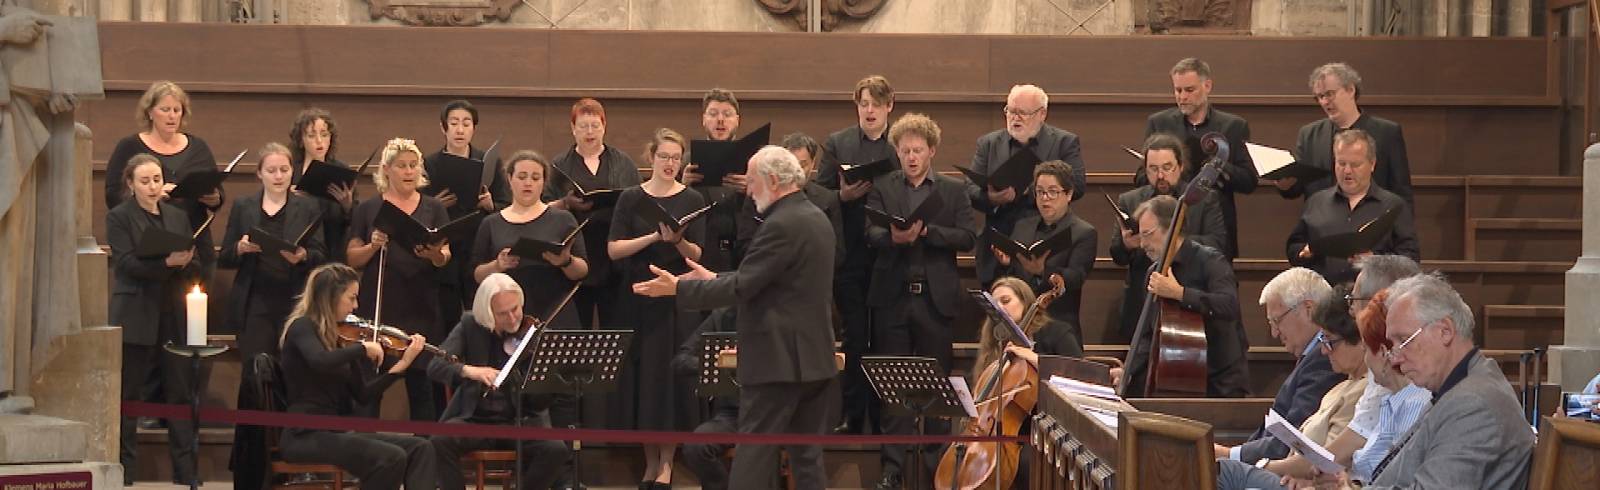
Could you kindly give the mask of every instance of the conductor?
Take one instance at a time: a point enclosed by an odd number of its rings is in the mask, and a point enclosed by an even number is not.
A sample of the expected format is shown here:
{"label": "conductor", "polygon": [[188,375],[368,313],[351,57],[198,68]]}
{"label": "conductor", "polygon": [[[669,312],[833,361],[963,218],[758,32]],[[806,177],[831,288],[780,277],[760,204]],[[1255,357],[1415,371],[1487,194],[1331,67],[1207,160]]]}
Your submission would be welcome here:
{"label": "conductor", "polygon": [[[765,146],[748,161],[748,193],[763,221],[735,271],[715,274],[689,259],[690,272],[675,276],[652,266],[657,278],[632,285],[633,292],[651,297],[676,295],[679,308],[703,309],[735,305],[737,313],[740,406],[739,433],[824,433],[834,425],[839,403],[830,314],[835,242],[831,221],[801,193],[807,177],[792,152],[777,146]],[[775,488],[779,460],[778,447],[740,444],[735,451],[730,488]],[[820,489],[826,487],[821,446],[786,446],[797,489]]]}

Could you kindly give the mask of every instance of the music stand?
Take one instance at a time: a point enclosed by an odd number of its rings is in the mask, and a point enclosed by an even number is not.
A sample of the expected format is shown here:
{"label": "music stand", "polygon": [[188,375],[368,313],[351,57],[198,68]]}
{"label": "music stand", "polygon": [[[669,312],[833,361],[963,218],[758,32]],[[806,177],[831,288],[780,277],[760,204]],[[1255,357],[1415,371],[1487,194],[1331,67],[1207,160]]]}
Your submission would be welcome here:
{"label": "music stand", "polygon": [[[569,391],[575,395],[578,406],[582,406],[583,395],[586,390],[597,390],[602,393],[614,391],[633,335],[632,330],[542,330],[538,335],[527,363],[528,372],[522,383],[523,389],[532,389],[534,393],[557,393]],[[573,440],[573,486],[581,486],[581,441]]]}
{"label": "music stand", "polygon": [[[861,366],[869,383],[890,415],[913,416],[917,435],[925,435],[924,421],[927,416],[946,417],[961,417],[967,415],[958,395],[937,359],[925,357],[893,356],[862,356]],[[914,445],[912,469],[906,476],[907,488],[922,488],[921,475],[925,469],[921,445]]]}
{"label": "music stand", "polygon": [[702,337],[702,348],[700,357],[697,390],[700,396],[707,397],[737,396],[739,388],[735,375],[737,370],[718,367],[718,360],[722,351],[737,348],[737,334],[733,332],[703,332]]}

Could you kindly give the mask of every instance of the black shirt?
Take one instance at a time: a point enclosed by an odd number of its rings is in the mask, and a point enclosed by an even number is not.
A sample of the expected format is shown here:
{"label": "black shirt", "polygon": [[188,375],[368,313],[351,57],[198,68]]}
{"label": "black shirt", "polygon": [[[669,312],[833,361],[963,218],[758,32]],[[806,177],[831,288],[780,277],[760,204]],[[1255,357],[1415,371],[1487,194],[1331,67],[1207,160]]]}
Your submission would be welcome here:
{"label": "black shirt", "polygon": [[[639,185],[642,181],[636,162],[625,153],[605,144],[599,156],[599,167],[592,173],[574,146],[552,159],[552,166],[575,181],[577,186],[591,192],[606,189],[625,189]],[[610,260],[606,250],[606,240],[614,212],[614,207],[592,208],[588,211],[571,211],[577,221],[591,220],[582,233],[589,267],[589,273],[583,282],[587,285],[606,284],[613,273]],[[572,183],[558,177],[555,172],[545,177],[548,184],[543,196],[545,202],[555,201],[573,191]]]}
{"label": "black shirt", "polygon": [[[1375,140],[1376,163],[1372,177],[1373,183],[1402,197],[1409,203],[1414,202],[1407,151],[1401,125],[1392,121],[1363,113],[1347,128],[1340,128],[1330,119],[1324,118],[1306,125],[1300,130],[1295,154],[1301,163],[1333,171],[1332,143],[1334,135],[1348,129],[1361,129]],[[1329,176],[1312,182],[1299,182],[1287,191],[1279,191],[1284,198],[1297,198],[1335,185],[1335,176]]]}
{"label": "black shirt", "polygon": [[1321,190],[1307,198],[1301,218],[1287,240],[1286,251],[1289,263],[1294,266],[1306,267],[1319,273],[1332,284],[1352,281],[1357,274],[1347,259],[1322,256],[1314,247],[1310,258],[1299,258],[1299,252],[1309,243],[1324,236],[1352,232],[1364,224],[1379,217],[1388,209],[1395,208],[1399,215],[1390,234],[1373,247],[1372,253],[1382,255],[1403,255],[1415,260],[1420,260],[1420,252],[1411,208],[1402,198],[1373,183],[1364,197],[1352,209],[1347,198],[1337,186]]}
{"label": "black shirt", "polygon": [[[912,184],[909,178],[900,179],[899,183],[904,185],[907,190],[908,204],[906,205],[907,217],[923,203],[934,191],[933,179],[929,176],[925,176],[922,183],[918,185]],[[913,282],[926,280],[926,267],[923,261],[923,247],[915,246],[910,251],[910,260],[908,264],[908,280]]]}
{"label": "black shirt", "polygon": [[[287,285],[290,281],[292,271],[288,262],[278,253],[263,254],[258,266],[259,279],[275,285]],[[258,209],[260,215],[259,228],[272,236],[292,241],[295,237],[288,235],[285,230],[287,204],[275,214],[269,214],[263,209]]]}
{"label": "black shirt", "polygon": [[[869,138],[859,125],[853,125],[830,134],[823,146],[822,155],[818,156],[818,171],[816,183],[829,190],[837,190],[841,187],[840,164],[860,165],[888,158],[896,169],[900,166],[897,155],[888,138],[887,130],[875,140]],[[863,209],[866,199],[864,195],[853,201],[841,202],[842,234],[840,238],[845,249],[844,266],[840,272],[847,276],[864,278],[870,268],[873,255],[865,237],[866,221]]]}
{"label": "black shirt", "polygon": [[362,345],[355,343],[332,349],[324,345],[318,335],[316,324],[310,318],[300,317],[290,323],[283,343],[280,365],[284,382],[288,412],[323,415],[352,415],[355,403],[366,405],[379,400],[384,390],[401,376],[392,374],[377,374]]}
{"label": "black shirt", "polygon": [[[501,213],[496,213],[484,219],[478,228],[469,264],[472,268],[496,260],[500,251],[512,246],[521,238],[558,242],[577,225],[577,220],[567,211],[547,206],[543,213],[529,221],[521,223],[512,223]],[[522,287],[525,295],[523,313],[545,319],[571,288],[573,284],[560,269],[541,258],[522,257],[518,266],[505,272]],[[563,308],[550,325],[565,328],[576,328],[580,325],[575,308]],[[585,237],[580,233],[573,241],[571,253],[573,257],[586,257]],[[597,226],[592,221],[587,227]]]}
{"label": "black shirt", "polygon": [[[1184,289],[1183,297],[1176,303],[1183,309],[1197,313],[1203,318],[1207,340],[1208,383],[1206,397],[1243,397],[1249,394],[1248,370],[1246,356],[1248,346],[1240,318],[1237,281],[1230,263],[1220,251],[1184,240],[1173,261],[1172,270],[1176,280]],[[1127,383],[1125,392],[1144,397],[1151,339],[1156,329],[1147,325],[1143,336],[1133,339],[1124,378]],[[1144,298],[1140,295],[1132,318],[1124,318],[1127,323],[1137,323],[1139,310]],[[1156,318],[1153,313],[1146,321]]]}
{"label": "black shirt", "polygon": [[[377,297],[378,273],[381,262],[384,269],[382,322],[410,332],[426,335],[431,343],[443,339],[445,332],[438,299],[438,268],[426,259],[419,257],[406,247],[391,243],[386,252],[377,253],[363,266],[356,315],[372,320]],[[349,237],[364,244],[368,242],[379,210],[385,201],[381,196],[361,203],[353,211]],[[437,199],[422,195],[418,206],[410,216],[430,228],[441,227],[448,222],[446,209]],[[452,257],[467,254],[465,249],[457,250],[458,245],[452,244]]]}
{"label": "black shirt", "polygon": [[1079,314],[1083,287],[1093,264],[1097,248],[1098,234],[1094,227],[1068,210],[1055,224],[1048,224],[1038,215],[1027,217],[1018,222],[1009,236],[1020,243],[1027,244],[1063,233],[1069,233],[1070,245],[1046,258],[1044,272],[1038,276],[1029,274],[1015,257],[1004,272],[1026,281],[1037,294],[1053,289],[1047,278],[1053,274],[1059,274],[1063,278],[1064,294],[1049,305],[1048,311],[1053,319],[1066,323],[1076,339],[1080,324]]}

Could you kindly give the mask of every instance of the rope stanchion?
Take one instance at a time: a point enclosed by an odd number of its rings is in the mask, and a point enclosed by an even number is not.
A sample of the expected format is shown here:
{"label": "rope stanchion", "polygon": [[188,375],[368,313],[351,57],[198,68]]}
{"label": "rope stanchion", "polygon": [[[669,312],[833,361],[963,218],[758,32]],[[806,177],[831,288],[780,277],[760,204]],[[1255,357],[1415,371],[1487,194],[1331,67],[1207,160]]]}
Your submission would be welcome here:
{"label": "rope stanchion", "polygon": [[[384,432],[494,439],[582,441],[589,442],[652,444],[686,444],[854,445],[863,444],[920,444],[962,442],[1027,442],[1025,437],[967,436],[765,434],[725,433],[709,433],[529,427],[465,423],[442,423],[263,411],[202,408],[199,413],[200,421],[285,428],[364,432]],[[183,405],[122,401],[121,412],[124,416],[186,420],[191,419],[189,406]]]}

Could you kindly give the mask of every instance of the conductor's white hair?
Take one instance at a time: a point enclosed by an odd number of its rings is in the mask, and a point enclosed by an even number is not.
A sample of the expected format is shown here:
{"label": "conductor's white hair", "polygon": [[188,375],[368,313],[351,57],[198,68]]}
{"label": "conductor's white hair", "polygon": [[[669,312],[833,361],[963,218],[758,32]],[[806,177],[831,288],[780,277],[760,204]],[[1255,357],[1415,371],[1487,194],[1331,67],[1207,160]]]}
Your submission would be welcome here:
{"label": "conductor's white hair", "polygon": [[1473,338],[1474,317],[1471,310],[1458,293],[1441,274],[1434,273],[1416,275],[1397,281],[1389,286],[1387,299],[1384,305],[1389,312],[1397,312],[1396,306],[1408,299],[1412,299],[1410,312],[1411,320],[1420,327],[1429,323],[1448,317],[1454,324],[1457,335],[1470,343]]}
{"label": "conductor's white hair", "polygon": [[1324,278],[1314,271],[1301,267],[1294,267],[1280,273],[1266,284],[1259,299],[1259,305],[1266,306],[1271,301],[1285,308],[1289,308],[1308,300],[1315,304],[1320,303],[1333,294],[1332,288]]}
{"label": "conductor's white hair", "polygon": [[1041,88],[1035,85],[1029,84],[1020,84],[1012,87],[1008,95],[1008,99],[1016,97],[1020,95],[1029,95],[1035,97],[1040,103],[1041,107],[1048,107],[1049,103],[1049,98],[1046,92]]}
{"label": "conductor's white hair", "polygon": [[791,151],[780,146],[769,145],[760,149],[752,158],[755,164],[754,171],[758,177],[776,177],[779,186],[787,185],[797,187],[804,185],[806,175],[798,160]]}
{"label": "conductor's white hair", "polygon": [[471,312],[475,321],[481,326],[492,331],[495,324],[494,313],[491,303],[494,296],[504,292],[515,292],[518,304],[524,300],[524,291],[509,275],[502,273],[491,273],[479,285],[474,297]]}

